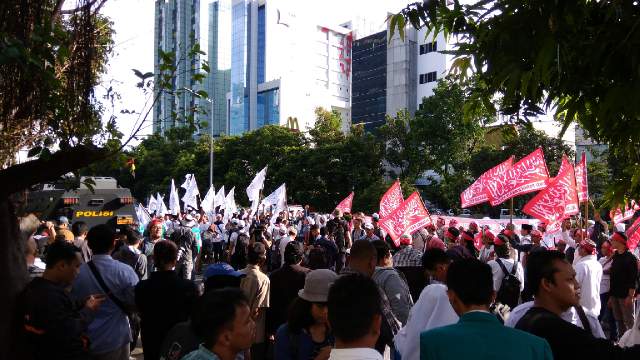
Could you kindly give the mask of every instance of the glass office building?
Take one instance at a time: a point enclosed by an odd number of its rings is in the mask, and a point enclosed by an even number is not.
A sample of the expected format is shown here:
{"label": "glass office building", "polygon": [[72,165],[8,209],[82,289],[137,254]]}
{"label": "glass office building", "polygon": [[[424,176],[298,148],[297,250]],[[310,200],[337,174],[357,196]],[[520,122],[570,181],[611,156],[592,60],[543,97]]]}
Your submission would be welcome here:
{"label": "glass office building", "polygon": [[352,124],[364,123],[365,130],[370,132],[385,123],[387,83],[387,32],[383,31],[354,41],[352,49],[353,66],[352,91]]}
{"label": "glass office building", "polygon": [[169,84],[170,89],[161,89],[157,85],[154,91],[158,99],[153,109],[153,132],[161,134],[172,127],[184,125],[190,117],[195,117],[194,110],[196,103],[196,99],[191,93],[183,91],[170,91],[184,88],[197,90],[201,86],[192,78],[199,70],[200,59],[198,54],[194,54],[190,51],[199,38],[200,0],[155,0],[154,36],[154,73],[156,74],[155,83],[161,84],[161,74],[172,73],[165,70],[161,73],[160,68],[163,62],[161,52],[173,54],[173,61],[171,65],[175,67]]}

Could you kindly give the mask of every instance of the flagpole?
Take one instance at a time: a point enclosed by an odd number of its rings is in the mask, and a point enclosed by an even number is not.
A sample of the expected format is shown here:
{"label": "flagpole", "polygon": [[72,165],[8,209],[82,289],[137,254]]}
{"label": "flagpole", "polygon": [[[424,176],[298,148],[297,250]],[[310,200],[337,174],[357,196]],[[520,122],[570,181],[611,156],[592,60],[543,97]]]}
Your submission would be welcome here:
{"label": "flagpole", "polygon": [[510,223],[513,224],[514,208],[514,203],[513,196],[510,200]]}

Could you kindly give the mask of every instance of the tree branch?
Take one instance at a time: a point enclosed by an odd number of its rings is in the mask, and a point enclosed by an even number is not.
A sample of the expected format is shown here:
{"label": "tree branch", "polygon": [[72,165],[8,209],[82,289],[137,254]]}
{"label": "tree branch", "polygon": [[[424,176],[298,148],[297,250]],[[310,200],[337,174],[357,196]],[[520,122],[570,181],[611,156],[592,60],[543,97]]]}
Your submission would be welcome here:
{"label": "tree branch", "polygon": [[80,145],[67,149],[58,151],[45,159],[40,158],[6,168],[0,171],[0,184],[4,184],[0,189],[0,198],[10,195],[38,183],[57,178],[72,171],[86,166],[92,163],[107,157],[110,153],[105,149],[94,146]]}
{"label": "tree branch", "polygon": [[[90,0],[90,1],[83,5],[75,8],[74,9],[62,10],[59,11],[60,14],[67,15],[73,14],[80,11],[87,9],[88,8],[89,9],[99,0]],[[104,4],[107,0],[100,0],[100,2],[94,11],[98,11]]]}

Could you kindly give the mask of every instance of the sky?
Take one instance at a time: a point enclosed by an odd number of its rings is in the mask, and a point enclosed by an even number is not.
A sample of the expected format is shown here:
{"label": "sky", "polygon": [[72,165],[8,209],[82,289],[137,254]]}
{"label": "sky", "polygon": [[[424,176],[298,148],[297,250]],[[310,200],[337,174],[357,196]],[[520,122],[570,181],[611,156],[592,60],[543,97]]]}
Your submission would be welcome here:
{"label": "sky", "polygon": [[[151,94],[144,94],[135,84],[139,81],[131,69],[137,69],[144,73],[153,71],[153,48],[154,0],[108,0],[101,11],[112,20],[115,32],[114,41],[114,53],[108,64],[108,70],[102,78],[102,86],[95,90],[97,97],[101,98],[107,88],[111,87],[120,94],[120,99],[116,100],[113,109],[110,102],[103,101],[105,108],[103,119],[107,119],[112,115],[116,116],[119,129],[127,137],[149,109],[152,99]],[[344,22],[356,16],[373,17],[380,17],[380,21],[384,21],[386,11],[396,12],[412,1],[406,0],[325,0],[321,1],[299,0],[327,24]],[[210,0],[200,0],[201,16],[201,35],[201,48],[206,50],[207,6]],[[149,113],[139,133],[141,136],[151,134],[152,112]],[[122,114],[122,110],[134,111],[134,114]]]}

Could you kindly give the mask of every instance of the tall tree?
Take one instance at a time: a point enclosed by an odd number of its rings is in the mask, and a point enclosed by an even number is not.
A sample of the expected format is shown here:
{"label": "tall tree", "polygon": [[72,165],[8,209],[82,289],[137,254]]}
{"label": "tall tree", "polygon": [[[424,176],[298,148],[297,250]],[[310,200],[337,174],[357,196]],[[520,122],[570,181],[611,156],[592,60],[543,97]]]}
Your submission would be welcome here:
{"label": "tall tree", "polygon": [[457,0],[430,0],[411,4],[390,19],[391,32],[397,29],[403,34],[404,24],[409,23],[416,28],[425,27],[433,34],[443,32],[453,43],[449,52],[455,56],[451,71],[463,77],[474,73],[484,85],[473,90],[472,96],[490,106],[495,98],[501,98],[499,109],[504,114],[520,118],[541,113],[543,109],[554,111],[566,130],[575,120],[597,141],[607,143],[628,160],[623,166],[627,176],[615,177],[610,192],[613,200],[619,202],[626,195],[640,195],[640,170],[635,165],[640,159],[640,102],[627,100],[640,97],[640,78],[636,75],[640,64],[640,57],[634,55],[640,45],[639,6],[633,1],[562,1],[544,0],[532,2],[516,0],[485,0],[462,4]]}

